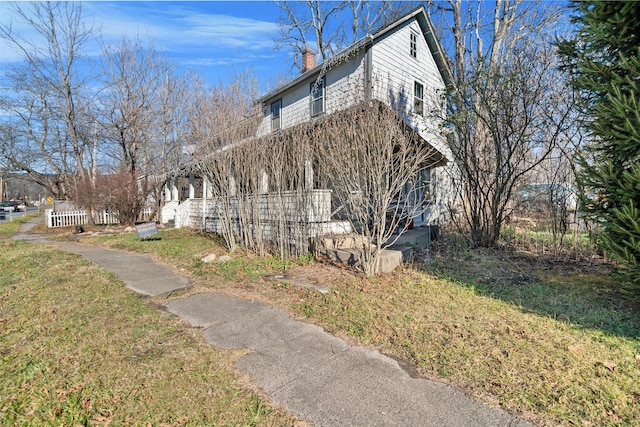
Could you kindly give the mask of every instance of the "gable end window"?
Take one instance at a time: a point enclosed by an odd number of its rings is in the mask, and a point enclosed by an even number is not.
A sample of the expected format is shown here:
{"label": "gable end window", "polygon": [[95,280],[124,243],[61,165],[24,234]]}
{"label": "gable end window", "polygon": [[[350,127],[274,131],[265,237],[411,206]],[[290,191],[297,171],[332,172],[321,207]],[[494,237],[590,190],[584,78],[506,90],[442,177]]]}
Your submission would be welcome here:
{"label": "gable end window", "polygon": [[414,82],[414,104],[413,113],[417,115],[424,116],[424,88],[422,84],[418,82]]}
{"label": "gable end window", "polygon": [[274,131],[281,129],[281,114],[282,100],[277,100],[271,104],[271,130]]}
{"label": "gable end window", "polygon": [[417,58],[417,34],[412,31],[410,33],[410,53],[411,57],[416,58]]}
{"label": "gable end window", "polygon": [[314,117],[324,113],[325,109],[325,79],[323,76],[322,79],[314,81],[310,85],[311,111],[311,116]]}

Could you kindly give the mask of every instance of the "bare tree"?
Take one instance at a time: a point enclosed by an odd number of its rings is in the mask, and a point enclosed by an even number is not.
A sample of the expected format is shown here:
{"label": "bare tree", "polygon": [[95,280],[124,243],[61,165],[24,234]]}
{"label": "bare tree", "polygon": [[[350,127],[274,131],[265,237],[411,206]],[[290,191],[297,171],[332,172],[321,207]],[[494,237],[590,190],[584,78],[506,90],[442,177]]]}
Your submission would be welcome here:
{"label": "bare tree", "polygon": [[552,243],[555,256],[560,255],[564,246],[566,236],[572,225],[574,230],[574,244],[579,240],[579,230],[585,225],[579,214],[578,205],[578,194],[584,194],[577,179],[577,159],[586,138],[584,131],[578,126],[580,113],[578,109],[573,107],[576,101],[573,97],[576,93],[567,93],[565,99],[557,99],[557,102],[566,103],[566,108],[570,108],[571,112],[569,123],[558,139],[558,143],[548,157],[534,171],[535,182],[543,183],[546,188],[544,195],[544,213],[548,219],[552,236]]}
{"label": "bare tree", "polygon": [[119,46],[104,48],[104,61],[105,90],[102,97],[102,124],[104,135],[115,145],[113,154],[120,166],[126,171],[133,172],[141,168],[142,153],[151,142],[152,129],[159,109],[158,96],[161,92],[161,86],[168,71],[159,54],[149,47],[143,46],[139,39],[133,40],[124,39]]}
{"label": "bare tree", "polygon": [[362,37],[393,21],[413,7],[417,3],[413,2],[372,1],[365,0],[351,1],[327,1],[308,0],[300,2],[292,1],[275,1],[282,13],[278,20],[280,35],[276,41],[278,48],[289,48],[292,52],[293,64],[300,69],[300,56],[304,49],[314,47],[319,56],[319,60],[323,62],[350,44],[355,42]]}
{"label": "bare tree", "polygon": [[509,202],[518,183],[522,183],[530,172],[551,153],[567,126],[571,106],[562,101],[568,96],[558,72],[552,34],[552,27],[558,16],[554,10],[543,11],[539,5],[518,0],[500,0],[491,4],[486,15],[483,9],[488,3],[451,0],[446,7],[440,7],[441,23],[448,23],[454,42],[454,68],[456,84],[449,97],[450,121],[453,130],[451,146],[460,174],[456,178],[462,202],[459,223],[470,230],[472,243],[477,246],[491,246],[497,243],[502,225],[509,208]]}
{"label": "bare tree", "polygon": [[[354,43],[360,38],[368,34],[372,34],[379,29],[395,21],[407,13],[412,9],[418,6],[420,2],[412,1],[401,2],[387,1],[388,0],[378,1],[359,0],[347,2],[348,9],[351,13],[347,16],[350,21],[350,26],[344,25],[345,39],[346,43]],[[349,29],[351,37],[349,38],[349,33]]]}
{"label": "bare tree", "polygon": [[256,184],[257,172],[254,181],[240,182],[238,176],[241,172],[241,168],[248,169],[252,164],[252,154],[256,151],[247,148],[248,140],[254,136],[260,117],[254,107],[253,100],[257,91],[257,81],[251,74],[238,75],[229,85],[212,88],[201,87],[192,94],[193,102],[189,110],[189,126],[188,139],[195,144],[195,152],[192,167],[208,182],[211,198],[203,209],[211,211],[210,216],[216,218],[218,226],[216,231],[224,237],[228,247],[232,251],[240,247],[247,249],[252,237],[243,233],[240,227],[239,211],[243,210],[242,200],[238,200],[238,195],[251,193]]}
{"label": "bare tree", "polygon": [[[122,221],[133,222],[148,201],[147,196],[152,195],[155,202],[154,207],[158,208],[164,183],[148,178],[165,173],[176,162],[185,139],[186,123],[186,104],[185,80],[175,77],[175,67],[163,59],[152,46],[146,46],[138,39],[133,40],[123,39],[119,46],[104,48],[103,74],[105,78],[105,87],[101,94],[96,127],[101,139],[107,142],[108,146],[102,153],[104,159],[111,158],[111,165],[103,165],[104,172],[108,171],[114,174],[113,182],[120,182],[127,173],[131,182],[126,187],[128,196],[119,198],[117,204],[123,212],[118,212]],[[136,198],[130,195],[136,187],[141,191]],[[132,204],[125,207],[127,200]]]}
{"label": "bare tree", "polygon": [[309,46],[311,40],[315,40],[316,51],[320,56],[322,61],[333,55],[340,42],[341,34],[330,27],[331,19],[346,7],[346,2],[323,2],[315,0],[309,0],[302,2],[276,1],[276,5],[283,11],[284,16],[279,19],[279,24],[281,35],[277,42],[294,50],[294,62],[302,51]]}
{"label": "bare tree", "polygon": [[[165,72],[159,87],[157,111],[151,133],[151,143],[143,146],[142,157],[144,175],[140,179],[146,180],[154,203],[151,217],[153,217],[162,204],[164,194],[163,189],[166,182],[153,179],[149,182],[150,177],[164,176],[183,162],[186,156],[185,149],[190,143],[187,138],[189,117],[188,113],[191,101],[189,95],[189,81],[197,81],[197,75],[187,75],[179,78],[171,72]],[[166,71],[173,70],[171,66]]]}
{"label": "bare tree", "polygon": [[12,113],[9,123],[5,124],[6,138],[2,138],[2,154],[14,170],[22,170],[28,173],[35,181],[44,186],[57,198],[69,198],[72,194],[76,179],[86,179],[94,168],[86,163],[90,136],[85,111],[90,102],[88,87],[78,70],[81,60],[82,47],[95,33],[93,28],[84,25],[81,3],[47,3],[32,3],[27,6],[13,5],[13,10],[18,18],[38,34],[34,40],[26,38],[16,31],[10,23],[0,25],[0,35],[21,56],[22,61],[7,72],[3,107]]}
{"label": "bare tree", "polygon": [[381,251],[395,242],[393,235],[405,231],[414,217],[421,213],[424,205],[415,202],[416,196],[428,190],[420,176],[420,172],[436,165],[441,159],[441,154],[410,129],[396,112],[380,103],[374,102],[361,104],[342,112],[331,114],[311,132],[314,152],[319,170],[317,179],[321,187],[330,188],[344,211],[343,215],[363,238],[357,246],[361,267],[367,276],[378,273]]}

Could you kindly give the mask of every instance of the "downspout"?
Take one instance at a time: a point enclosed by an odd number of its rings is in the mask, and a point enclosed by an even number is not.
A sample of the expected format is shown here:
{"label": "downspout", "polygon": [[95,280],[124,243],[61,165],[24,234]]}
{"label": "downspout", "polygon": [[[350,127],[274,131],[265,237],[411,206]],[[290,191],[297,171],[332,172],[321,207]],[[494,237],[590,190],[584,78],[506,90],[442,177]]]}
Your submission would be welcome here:
{"label": "downspout", "polygon": [[373,72],[372,67],[372,49],[373,44],[366,44],[365,50],[365,54],[364,58],[365,64],[365,101],[368,102],[372,100],[372,90],[373,86],[372,77]]}

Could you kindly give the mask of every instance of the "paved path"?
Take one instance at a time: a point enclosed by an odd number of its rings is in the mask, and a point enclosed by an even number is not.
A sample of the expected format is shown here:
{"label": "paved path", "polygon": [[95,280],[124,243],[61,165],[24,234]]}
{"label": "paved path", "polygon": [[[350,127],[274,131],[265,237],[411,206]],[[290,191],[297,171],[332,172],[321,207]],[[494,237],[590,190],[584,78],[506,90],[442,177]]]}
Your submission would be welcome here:
{"label": "paved path", "polygon": [[[375,351],[353,346],[325,332],[322,328],[292,319],[285,311],[258,302],[235,298],[215,293],[201,293],[182,298],[171,299],[166,305],[168,310],[194,326],[202,328],[207,341],[220,348],[246,348],[252,350],[235,364],[251,376],[273,401],[316,426],[526,426],[531,425],[500,410],[473,401],[454,388],[432,381],[410,377],[394,360]],[[186,279],[155,263],[148,257],[67,242],[43,242],[86,257],[114,273],[130,288],[146,295],[154,296],[185,288],[188,284]]]}
{"label": "paved path", "polygon": [[187,288],[189,284],[188,278],[176,274],[166,267],[155,262],[149,257],[142,255],[137,255],[121,251],[113,250],[70,242],[47,242],[47,244],[55,246],[65,251],[78,254],[113,273],[129,288],[141,294],[154,297]]}

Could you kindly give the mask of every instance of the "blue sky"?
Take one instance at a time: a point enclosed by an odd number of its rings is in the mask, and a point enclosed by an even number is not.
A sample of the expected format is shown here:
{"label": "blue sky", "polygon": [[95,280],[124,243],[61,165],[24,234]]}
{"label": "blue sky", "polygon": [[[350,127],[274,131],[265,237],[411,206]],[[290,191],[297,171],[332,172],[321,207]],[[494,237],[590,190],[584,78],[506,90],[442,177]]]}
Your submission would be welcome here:
{"label": "blue sky", "polygon": [[[211,84],[225,83],[235,74],[251,68],[259,78],[263,90],[270,86],[277,76],[292,72],[288,51],[274,51],[274,40],[278,34],[277,22],[278,8],[270,1],[207,1],[185,2],[156,1],[136,2],[122,1],[118,2],[83,2],[83,9],[87,22],[99,27],[106,44],[118,43],[124,36],[132,38],[138,35],[142,40],[151,42],[167,59],[179,65],[179,71],[195,70]],[[17,56],[0,42],[0,68],[17,61]],[[0,21],[5,22],[11,18],[6,2],[0,1]],[[97,44],[88,49],[90,54],[98,54],[100,49]],[[16,28],[26,31],[19,22],[13,21]]]}

